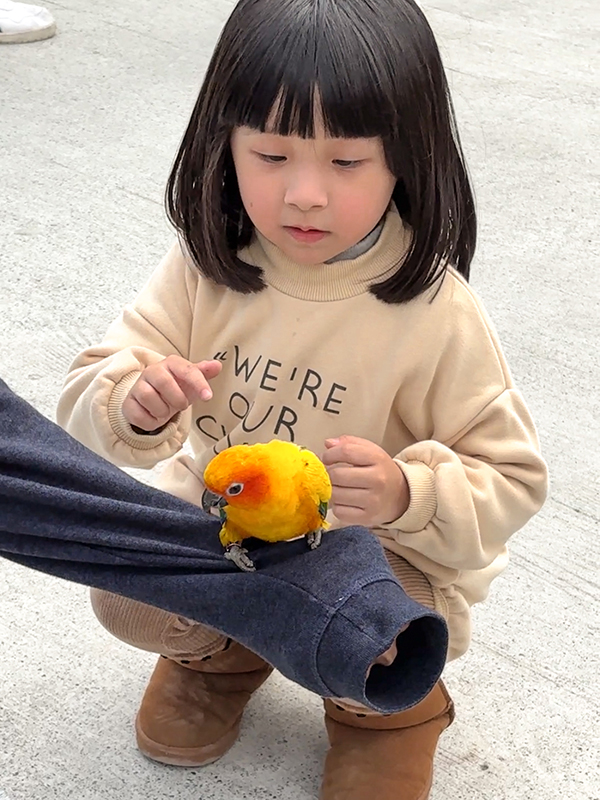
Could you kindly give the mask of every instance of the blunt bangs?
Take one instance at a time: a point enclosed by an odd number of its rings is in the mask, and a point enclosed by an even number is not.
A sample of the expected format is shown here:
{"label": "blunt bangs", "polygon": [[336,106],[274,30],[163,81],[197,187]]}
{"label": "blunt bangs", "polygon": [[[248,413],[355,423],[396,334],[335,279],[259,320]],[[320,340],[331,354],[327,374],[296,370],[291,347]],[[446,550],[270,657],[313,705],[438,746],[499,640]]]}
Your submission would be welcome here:
{"label": "blunt bangs", "polygon": [[236,253],[252,240],[253,227],[241,201],[230,146],[231,133],[239,125],[264,132],[313,138],[322,125],[327,135],[337,138],[381,138],[388,167],[397,180],[392,199],[413,234],[411,249],[394,275],[370,289],[377,298],[388,303],[405,303],[440,282],[450,265],[467,278],[476,243],[476,221],[474,200],[457,130],[446,78],[435,38],[424,15],[414,0],[240,0],[229,18],[216,47],[168,182],[166,196],[167,213],[192,261],[208,279],[243,293],[255,292],[265,288],[261,269],[241,262]]}
{"label": "blunt bangs", "polygon": [[[244,126],[285,136],[293,135],[309,138],[315,137],[316,117],[328,136],[339,138],[387,138],[392,134],[395,111],[382,87],[381,76],[369,56],[354,3],[284,1],[280,3],[296,13],[296,24],[249,43],[247,57],[240,60],[231,77],[223,114],[225,123],[230,127]],[[306,14],[298,12],[306,6]]]}

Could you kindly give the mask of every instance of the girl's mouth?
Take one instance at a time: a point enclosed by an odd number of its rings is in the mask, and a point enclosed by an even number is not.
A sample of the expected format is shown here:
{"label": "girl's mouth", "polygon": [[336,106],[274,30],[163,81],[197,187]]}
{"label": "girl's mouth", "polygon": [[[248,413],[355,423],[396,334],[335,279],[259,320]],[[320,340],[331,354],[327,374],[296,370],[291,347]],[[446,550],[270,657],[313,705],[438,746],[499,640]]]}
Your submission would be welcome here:
{"label": "girl's mouth", "polygon": [[287,233],[297,241],[305,243],[314,243],[321,240],[328,235],[327,231],[312,228],[306,229],[290,226],[283,226]]}

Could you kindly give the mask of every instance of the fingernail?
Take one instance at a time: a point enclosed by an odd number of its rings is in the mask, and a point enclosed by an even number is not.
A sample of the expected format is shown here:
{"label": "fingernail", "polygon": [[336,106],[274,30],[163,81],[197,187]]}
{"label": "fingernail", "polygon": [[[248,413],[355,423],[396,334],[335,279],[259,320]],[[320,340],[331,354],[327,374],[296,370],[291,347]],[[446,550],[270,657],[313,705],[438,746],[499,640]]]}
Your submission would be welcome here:
{"label": "fingernail", "polygon": [[212,393],[209,389],[206,389],[202,390],[201,395],[200,395],[202,400],[208,400],[212,398]]}
{"label": "fingernail", "polygon": [[332,447],[338,445],[340,440],[336,438],[332,438],[334,439],[327,439],[325,440],[325,444]]}

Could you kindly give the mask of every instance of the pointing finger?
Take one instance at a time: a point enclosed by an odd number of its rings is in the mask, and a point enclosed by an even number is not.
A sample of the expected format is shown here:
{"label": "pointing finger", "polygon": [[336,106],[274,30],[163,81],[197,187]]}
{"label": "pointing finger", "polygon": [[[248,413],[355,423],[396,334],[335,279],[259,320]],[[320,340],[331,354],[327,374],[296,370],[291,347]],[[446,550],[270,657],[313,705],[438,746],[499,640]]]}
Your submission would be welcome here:
{"label": "pointing finger", "polygon": [[195,364],[187,363],[182,365],[177,364],[169,367],[171,373],[186,396],[190,403],[199,398],[203,400],[208,400],[212,398],[212,392],[207,379],[204,375],[202,370]]}
{"label": "pointing finger", "polygon": [[206,378],[210,380],[217,376],[221,371],[223,366],[221,362],[216,360],[210,360],[208,361],[202,361],[197,363],[196,365]]}

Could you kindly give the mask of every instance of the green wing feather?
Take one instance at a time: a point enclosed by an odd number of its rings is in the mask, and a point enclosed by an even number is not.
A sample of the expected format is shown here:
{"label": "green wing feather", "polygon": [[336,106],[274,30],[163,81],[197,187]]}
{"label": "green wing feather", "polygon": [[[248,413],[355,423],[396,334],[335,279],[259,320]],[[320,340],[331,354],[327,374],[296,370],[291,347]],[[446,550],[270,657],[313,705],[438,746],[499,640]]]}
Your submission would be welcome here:
{"label": "green wing feather", "polygon": [[328,512],[328,503],[322,500],[321,500],[318,508],[319,514],[323,520],[325,520]]}

